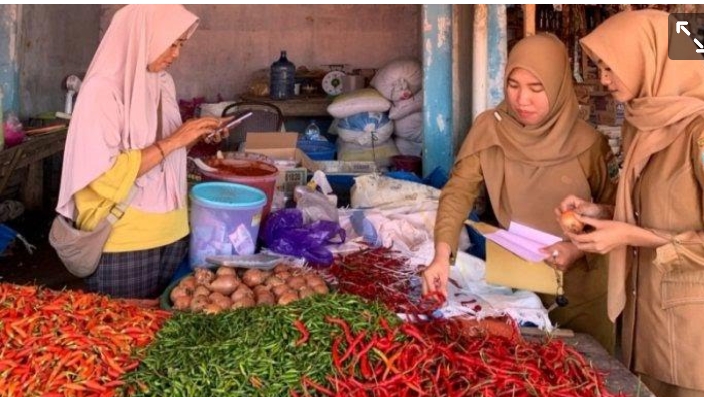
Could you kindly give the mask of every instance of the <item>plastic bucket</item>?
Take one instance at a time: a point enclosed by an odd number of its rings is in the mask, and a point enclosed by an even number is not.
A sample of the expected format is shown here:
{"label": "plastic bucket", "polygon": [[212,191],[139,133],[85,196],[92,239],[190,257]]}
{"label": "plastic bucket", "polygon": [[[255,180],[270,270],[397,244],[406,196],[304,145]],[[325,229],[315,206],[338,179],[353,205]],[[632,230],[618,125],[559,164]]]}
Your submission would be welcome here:
{"label": "plastic bucket", "polygon": [[420,175],[422,171],[422,161],[421,157],[417,156],[409,155],[395,155],[390,158],[392,168],[398,171],[405,171],[414,173]]}
{"label": "plastic bucket", "polygon": [[336,148],[334,144],[326,140],[325,141],[311,140],[299,140],[296,146],[304,152],[313,160],[334,160],[336,152]]}
{"label": "plastic bucket", "polygon": [[[217,172],[200,171],[205,181],[220,181],[236,183],[256,188],[262,190],[266,196],[266,201],[262,215],[262,219],[266,219],[270,211],[276,186],[276,181],[279,173],[278,169],[268,157],[258,154],[236,153],[225,153],[225,158],[218,161],[216,168],[219,168]],[[208,159],[207,163],[211,164]]]}
{"label": "plastic bucket", "polygon": [[190,239],[189,261],[191,268],[207,266],[205,258],[212,255],[249,255],[255,252],[263,208],[267,200],[266,195],[259,189],[237,183],[221,182],[205,182],[194,186],[190,193],[191,204],[190,215],[191,234]]}

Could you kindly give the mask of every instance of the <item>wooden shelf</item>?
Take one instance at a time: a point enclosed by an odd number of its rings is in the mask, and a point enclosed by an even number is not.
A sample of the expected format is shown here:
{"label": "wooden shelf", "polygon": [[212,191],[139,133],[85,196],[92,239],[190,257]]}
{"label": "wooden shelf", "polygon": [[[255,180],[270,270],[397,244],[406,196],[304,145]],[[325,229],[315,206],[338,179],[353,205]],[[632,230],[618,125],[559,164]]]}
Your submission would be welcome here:
{"label": "wooden shelf", "polygon": [[302,95],[288,100],[273,100],[267,97],[252,96],[247,94],[242,94],[239,96],[241,100],[251,100],[269,103],[277,106],[282,112],[285,117],[315,117],[330,116],[327,111],[327,108],[334,98],[327,96],[306,96]]}

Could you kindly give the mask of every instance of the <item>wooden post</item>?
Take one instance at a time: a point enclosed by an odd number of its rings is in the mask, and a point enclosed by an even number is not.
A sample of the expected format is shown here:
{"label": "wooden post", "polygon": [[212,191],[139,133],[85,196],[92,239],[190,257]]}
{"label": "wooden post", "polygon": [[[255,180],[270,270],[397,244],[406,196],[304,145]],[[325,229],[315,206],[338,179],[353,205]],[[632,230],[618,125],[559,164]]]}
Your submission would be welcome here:
{"label": "wooden post", "polygon": [[522,7],[524,7],[524,37],[535,35],[536,31],[535,22],[536,8],[536,4],[526,4]]}
{"label": "wooden post", "polygon": [[22,185],[21,192],[21,198],[26,208],[34,210],[40,208],[43,203],[43,190],[44,184],[43,159],[39,159],[27,165],[27,170],[26,183]]}

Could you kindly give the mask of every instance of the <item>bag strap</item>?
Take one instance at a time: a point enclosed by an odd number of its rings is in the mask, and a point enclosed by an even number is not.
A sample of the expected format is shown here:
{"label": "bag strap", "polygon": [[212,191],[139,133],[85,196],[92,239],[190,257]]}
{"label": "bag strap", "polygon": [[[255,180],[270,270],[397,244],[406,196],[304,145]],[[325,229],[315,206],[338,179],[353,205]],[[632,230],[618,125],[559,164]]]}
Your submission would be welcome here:
{"label": "bag strap", "polygon": [[112,225],[120,219],[121,219],[130,203],[133,199],[137,193],[137,189],[136,185],[133,185],[127,197],[121,202],[115,205],[111,208],[109,213],[107,219]]}
{"label": "bag strap", "polygon": [[[133,199],[137,193],[137,189],[136,185],[133,185],[127,197],[121,202],[113,206],[110,211],[106,219],[112,224],[116,222],[121,219],[130,203]],[[160,94],[157,110],[157,140],[161,139],[163,138],[162,125],[162,102]]]}

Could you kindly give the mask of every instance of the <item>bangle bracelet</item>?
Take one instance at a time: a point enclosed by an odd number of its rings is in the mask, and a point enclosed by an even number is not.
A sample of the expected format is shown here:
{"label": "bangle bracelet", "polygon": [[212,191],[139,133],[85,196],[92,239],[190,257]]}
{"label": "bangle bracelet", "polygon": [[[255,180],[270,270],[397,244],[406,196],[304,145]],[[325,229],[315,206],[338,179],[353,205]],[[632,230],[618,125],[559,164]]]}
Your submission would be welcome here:
{"label": "bangle bracelet", "polygon": [[164,151],[158,142],[155,141],[154,144],[159,151],[161,155],[162,159],[162,162],[165,158],[165,153]]}

